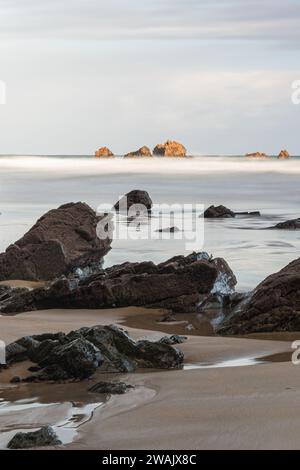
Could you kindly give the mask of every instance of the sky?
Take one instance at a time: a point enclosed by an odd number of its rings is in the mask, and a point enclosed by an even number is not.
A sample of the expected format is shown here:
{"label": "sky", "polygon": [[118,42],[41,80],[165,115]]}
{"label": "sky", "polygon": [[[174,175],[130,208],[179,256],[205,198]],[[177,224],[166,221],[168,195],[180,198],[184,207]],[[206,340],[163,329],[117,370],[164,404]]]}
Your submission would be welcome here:
{"label": "sky", "polygon": [[300,155],[300,105],[293,104],[291,98],[293,81],[300,80],[300,0],[0,0],[0,80],[6,84],[6,103],[0,105],[0,154],[92,154],[100,146],[108,146],[116,154],[123,154],[147,144],[151,149],[158,143],[170,139],[179,140],[194,154],[241,154],[257,150],[276,155],[284,147],[294,154]]}

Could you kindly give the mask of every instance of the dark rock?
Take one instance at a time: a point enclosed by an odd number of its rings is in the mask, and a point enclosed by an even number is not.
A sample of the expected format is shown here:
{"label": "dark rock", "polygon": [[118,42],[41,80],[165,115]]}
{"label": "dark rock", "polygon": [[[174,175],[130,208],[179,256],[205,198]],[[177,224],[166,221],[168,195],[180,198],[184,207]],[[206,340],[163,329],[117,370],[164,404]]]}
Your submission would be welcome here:
{"label": "dark rock", "polygon": [[28,369],[29,372],[37,372],[41,370],[42,369],[38,366],[30,366]]}
{"label": "dark rock", "polygon": [[32,432],[18,432],[10,441],[7,447],[10,449],[24,449],[29,448],[49,446],[63,444],[58,438],[56,434],[50,426],[44,426],[39,430]]}
{"label": "dark rock", "polygon": [[287,221],[281,222],[272,227],[269,228],[273,229],[290,230],[299,230],[300,228],[300,218],[298,218],[296,219],[289,220]]}
{"label": "dark rock", "polygon": [[205,210],[204,214],[204,218],[231,218],[235,217],[235,213],[229,209],[222,205],[216,206],[213,205],[211,206]]}
{"label": "dark rock", "polygon": [[121,212],[128,213],[126,212],[130,211],[131,206],[136,206],[137,211],[142,212],[148,213],[147,212],[151,211],[152,205],[152,201],[147,191],[139,190],[132,190],[121,198],[114,206],[115,210]]}
{"label": "dark rock", "polygon": [[104,394],[122,394],[126,393],[127,390],[134,388],[134,387],[123,382],[109,382],[101,381],[89,388],[88,391],[95,393]]}
{"label": "dark rock", "polygon": [[14,376],[10,381],[10,383],[19,383],[23,380],[20,379],[22,378],[18,376]]}
{"label": "dark rock", "polygon": [[173,345],[178,344],[184,343],[188,338],[185,336],[176,335],[172,335],[170,336],[165,336],[160,339],[159,342],[163,344]]}
{"label": "dark rock", "polygon": [[168,228],[163,228],[156,230],[156,232],[163,233],[174,233],[179,232],[179,231],[178,227],[173,226]]}
{"label": "dark rock", "polygon": [[124,157],[127,158],[146,157],[152,157],[152,155],[150,150],[147,146],[143,146],[136,151],[131,152],[125,155]]}
{"label": "dark rock", "polygon": [[254,290],[252,294],[247,296],[227,318],[223,321],[218,330],[218,334],[246,334],[254,332],[295,331],[300,331],[300,259],[297,259],[278,272],[268,277]]}
{"label": "dark rock", "polygon": [[176,369],[181,368],[183,363],[184,357],[183,353],[178,349],[163,343],[157,342],[152,342],[145,340],[136,342],[136,348],[137,346],[136,356],[139,367],[153,368],[164,369]]}
{"label": "dark rock", "polygon": [[111,241],[108,237],[102,241],[97,235],[96,230],[97,224],[104,218],[99,216],[86,204],[79,202],[62,205],[57,209],[51,210],[41,217],[31,229],[19,240],[7,248],[6,252],[0,254],[0,280],[13,279],[36,280],[51,280],[73,269],[95,262],[99,263],[104,255],[109,251]]}
{"label": "dark rock", "polygon": [[158,156],[173,157],[186,157],[186,148],[181,144],[175,141],[168,140],[163,144],[158,144],[153,150],[153,154]]}

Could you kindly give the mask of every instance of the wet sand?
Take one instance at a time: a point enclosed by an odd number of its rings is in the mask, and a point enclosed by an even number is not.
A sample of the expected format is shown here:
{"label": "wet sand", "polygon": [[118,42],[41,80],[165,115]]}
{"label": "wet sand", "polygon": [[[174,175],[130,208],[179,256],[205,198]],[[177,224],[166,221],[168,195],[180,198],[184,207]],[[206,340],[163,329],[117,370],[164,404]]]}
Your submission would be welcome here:
{"label": "wet sand", "polygon": [[[110,375],[114,379],[121,379],[137,387],[122,396],[115,396],[94,412],[93,418],[80,426],[72,443],[58,447],[62,449],[240,449],[300,448],[300,412],[298,404],[300,397],[300,369],[290,362],[291,344],[282,334],[280,340],[239,338],[194,336],[189,335],[187,342],[180,346],[185,355],[185,363],[201,367],[190,370],[168,371],[143,371],[132,374]],[[86,325],[122,323],[134,338],[145,337],[157,339],[167,332],[173,333],[175,328],[186,334],[185,325],[160,324],[156,321],[164,312],[137,308],[107,310],[58,310],[34,312],[0,318],[1,337],[8,342],[26,334],[56,331],[68,331]],[[43,407],[42,418],[30,414],[32,421],[53,424],[64,405],[60,404],[57,408]],[[246,366],[201,368],[203,364],[216,364],[235,359],[238,365],[248,358],[266,360],[266,356],[270,362]],[[27,396],[40,395],[43,402],[51,402],[51,385],[47,386],[48,399],[39,384],[27,384],[26,389]],[[24,393],[23,384],[6,391],[7,399],[15,400]],[[16,374],[16,369],[0,373],[1,387],[12,387],[8,382],[12,374]],[[72,384],[75,397],[91,385],[91,381],[85,381],[78,384]],[[2,419],[2,425],[9,425],[10,416]],[[21,416],[16,413],[13,418],[16,426]],[[92,382],[102,379],[98,374]],[[52,387],[52,401],[56,396]],[[156,319],[153,323],[149,315]]]}

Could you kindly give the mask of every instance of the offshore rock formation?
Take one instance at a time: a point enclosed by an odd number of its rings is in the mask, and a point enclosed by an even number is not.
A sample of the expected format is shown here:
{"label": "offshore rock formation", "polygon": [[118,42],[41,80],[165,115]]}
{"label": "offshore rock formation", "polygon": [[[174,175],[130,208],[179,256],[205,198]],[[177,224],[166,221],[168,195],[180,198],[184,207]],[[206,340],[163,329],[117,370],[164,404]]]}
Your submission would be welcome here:
{"label": "offshore rock formation", "polygon": [[251,295],[241,302],[233,312],[226,318],[220,326],[218,333],[230,335],[239,334],[246,334],[254,332],[295,331],[300,331],[300,258],[289,264],[278,272],[269,276],[260,284],[256,288]]}
{"label": "offshore rock formation", "polygon": [[163,144],[159,144],[153,149],[153,153],[154,155],[170,157],[185,157],[187,152],[185,147],[181,144],[175,141],[168,140]]}
{"label": "offshore rock formation", "polygon": [[103,158],[107,158],[115,156],[114,155],[109,148],[105,147],[100,147],[95,153],[95,157]]}
{"label": "offshore rock formation", "polygon": [[[151,342],[147,340],[133,341],[123,329],[112,325],[104,326],[84,327],[66,334],[62,333],[36,335],[21,338],[15,342],[10,344],[6,347],[6,357],[8,365],[26,360],[36,363],[39,367],[35,374],[22,379],[26,382],[53,381],[62,381],[72,379],[84,379],[93,375],[97,371],[105,373],[132,372],[138,368],[150,368],[173,369],[181,368],[183,361],[183,355],[181,351],[167,344],[158,342]],[[20,348],[24,349],[20,356]]]}
{"label": "offshore rock formation", "polygon": [[290,158],[290,155],[288,151],[286,150],[281,150],[281,151],[278,156],[278,159],[286,159]]}
{"label": "offshore rock formation", "polygon": [[136,151],[131,152],[124,155],[124,158],[128,158],[145,157],[152,157],[151,151],[147,146],[143,146]]}
{"label": "offshore rock formation", "polygon": [[123,196],[114,206],[115,210],[118,211],[127,213],[130,209],[131,206],[136,205],[145,206],[140,208],[146,212],[150,212],[152,207],[152,200],[150,196],[147,191],[139,190],[133,190]]}
{"label": "offshore rock formation", "polygon": [[99,216],[86,204],[81,202],[65,204],[44,214],[28,232],[19,240],[7,248],[5,252],[0,254],[0,280],[30,280],[34,281],[43,280],[52,280],[63,274],[67,273],[72,269],[95,263],[99,264],[105,254],[109,251],[111,242],[109,238],[101,240],[97,237],[96,230],[97,224],[104,218]]}
{"label": "offshore rock formation", "polygon": [[222,205],[216,206],[213,205],[206,209],[204,213],[204,218],[231,218],[235,217],[235,213],[226,207]]}
{"label": "offshore rock formation", "polygon": [[281,222],[272,227],[269,228],[272,229],[291,230],[300,230],[300,218],[296,218],[298,219],[292,219],[287,221]]}
{"label": "offshore rock formation", "polygon": [[262,159],[268,158],[268,157],[265,153],[259,152],[256,152],[252,153],[247,153],[245,156],[249,158],[253,158]]}
{"label": "offshore rock formation", "polygon": [[96,274],[80,280],[73,277],[59,279],[46,288],[41,288],[21,293],[0,302],[0,311],[5,313],[57,308],[108,308],[132,306],[147,306],[165,308],[177,312],[195,312],[200,304],[213,293],[223,295],[233,293],[236,279],[226,261],[221,258],[212,259],[205,253],[193,253],[187,256],[176,256],[156,266],[153,262],[125,263],[101,270]]}

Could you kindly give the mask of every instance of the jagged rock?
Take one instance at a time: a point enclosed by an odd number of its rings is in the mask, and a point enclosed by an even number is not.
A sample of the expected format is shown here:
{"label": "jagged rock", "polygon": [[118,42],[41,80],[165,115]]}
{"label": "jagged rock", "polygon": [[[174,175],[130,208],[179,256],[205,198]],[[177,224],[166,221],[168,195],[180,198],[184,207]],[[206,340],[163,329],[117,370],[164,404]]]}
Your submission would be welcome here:
{"label": "jagged rock", "polygon": [[10,449],[24,449],[29,448],[49,446],[62,444],[58,437],[54,431],[50,426],[45,426],[40,429],[36,431],[32,432],[18,432],[9,442],[7,447]]}
{"label": "jagged rock", "polygon": [[278,272],[268,277],[260,284],[256,288],[251,295],[248,295],[228,317],[223,321],[218,330],[218,334],[246,334],[254,332],[295,331],[300,331],[300,259],[297,259]]}
{"label": "jagged rock", "polygon": [[104,158],[113,157],[114,155],[109,148],[105,147],[101,147],[95,152],[95,156],[97,157]]}
{"label": "jagged rock", "polygon": [[204,214],[204,218],[231,218],[235,217],[235,213],[226,207],[222,205],[216,206],[213,205],[211,206],[205,210]]}
{"label": "jagged rock", "polygon": [[298,218],[296,219],[289,220],[287,221],[281,222],[272,227],[269,228],[271,229],[292,230],[299,230],[300,228],[300,218]]}
{"label": "jagged rock", "polygon": [[36,289],[25,293],[0,304],[0,311],[7,313],[57,308],[108,308],[132,306],[147,306],[169,309],[175,312],[195,312],[199,304],[212,293],[221,295],[231,293],[236,283],[236,278],[225,260],[218,258],[214,259],[203,253],[193,253],[187,256],[176,256],[165,262],[156,265],[152,262],[132,263],[126,263],[108,268],[75,283],[72,279],[61,279],[52,283],[49,287]]}
{"label": "jagged rock", "polygon": [[247,152],[246,157],[252,158],[263,159],[268,158],[268,157],[265,153],[259,152],[256,152],[252,153],[248,153]]}
{"label": "jagged rock", "polygon": [[163,144],[158,144],[153,150],[153,154],[156,155],[168,157],[185,157],[186,155],[186,148],[181,144],[175,141],[168,140]]}
{"label": "jagged rock", "polygon": [[116,211],[123,212],[127,213],[133,205],[137,207],[137,211],[146,212],[151,211],[152,205],[152,200],[149,195],[147,191],[139,190],[133,190],[123,196],[114,206]]}
{"label": "jagged rock", "polygon": [[281,150],[281,151],[278,156],[278,159],[286,159],[290,158],[290,155],[288,151],[286,150]]}
{"label": "jagged rock", "polygon": [[[178,350],[166,344],[144,340],[136,342],[131,339],[126,332],[115,326],[104,326],[86,327],[73,331],[68,334],[60,333],[56,335],[56,339],[49,339],[49,335],[39,335],[21,338],[13,344],[23,344],[25,351],[23,360],[30,359],[33,363],[37,363],[39,367],[36,374],[23,378],[22,382],[37,382],[46,380],[57,381],[62,381],[70,379],[82,379],[90,377],[97,370],[104,373],[133,372],[137,367],[172,369],[181,367],[183,360],[183,354]],[[19,359],[10,357],[9,365],[15,362]],[[8,344],[7,349],[12,347]]]}
{"label": "jagged rock", "polygon": [[159,342],[163,344],[173,345],[178,344],[184,343],[188,338],[186,336],[174,335],[176,334],[169,336],[165,336],[160,339]]}
{"label": "jagged rock", "polygon": [[0,254],[0,280],[14,279],[31,280],[51,280],[77,267],[91,263],[100,263],[103,257],[110,249],[111,240],[107,238],[103,240],[98,237],[96,231],[97,224],[101,221],[103,217],[98,217],[94,211],[84,202],[65,204],[44,214],[28,232],[19,240],[7,248],[6,252]]}
{"label": "jagged rock", "polygon": [[145,157],[152,157],[151,151],[150,150],[147,146],[143,146],[136,151],[133,151],[125,155],[124,158],[128,158]]}
{"label": "jagged rock", "polygon": [[109,382],[101,381],[89,388],[88,391],[95,393],[104,394],[123,394],[127,392],[127,390],[134,388],[134,387],[123,382]]}

